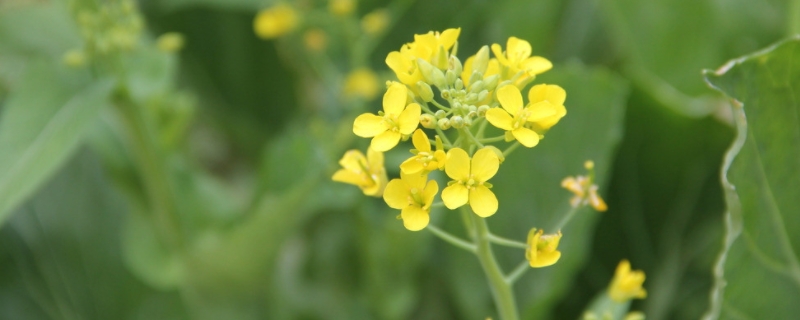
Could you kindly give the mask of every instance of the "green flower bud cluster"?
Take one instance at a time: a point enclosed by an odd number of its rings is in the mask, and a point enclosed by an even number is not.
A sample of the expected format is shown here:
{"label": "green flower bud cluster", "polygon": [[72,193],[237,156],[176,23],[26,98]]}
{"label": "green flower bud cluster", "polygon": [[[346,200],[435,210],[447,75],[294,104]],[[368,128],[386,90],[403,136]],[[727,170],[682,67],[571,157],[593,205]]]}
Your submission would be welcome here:
{"label": "green flower bud cluster", "polygon": [[[85,58],[101,57],[134,50],[138,45],[144,25],[143,19],[137,8],[134,0],[113,0],[107,1],[85,0],[73,0],[69,2],[69,7],[75,19],[85,41],[84,54]],[[72,50],[65,59],[65,63],[74,66],[83,65],[78,63],[76,50]]]}

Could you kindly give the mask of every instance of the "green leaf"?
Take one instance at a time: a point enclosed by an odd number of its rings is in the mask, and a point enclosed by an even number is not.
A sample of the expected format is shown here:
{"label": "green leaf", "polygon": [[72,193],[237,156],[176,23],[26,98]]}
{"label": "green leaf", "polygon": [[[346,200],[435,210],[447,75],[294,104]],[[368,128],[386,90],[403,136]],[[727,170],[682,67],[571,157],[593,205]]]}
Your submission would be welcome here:
{"label": "green leaf", "polygon": [[800,37],[794,37],[764,50],[729,62],[717,71],[705,70],[706,81],[714,88],[734,99],[733,112],[738,133],[736,139],[726,155],[722,178],[728,210],[725,217],[726,232],[724,248],[715,267],[716,284],[712,292],[711,307],[706,314],[705,319],[787,319],[800,314],[800,305],[785,300],[800,296],[800,261],[797,256],[800,245],[800,217],[797,213],[799,209],[800,190],[797,186],[800,178],[800,103],[797,99],[800,93]]}
{"label": "green leaf", "polygon": [[0,119],[0,222],[6,219],[12,210],[40,185],[64,162],[80,143],[83,136],[108,104],[107,99],[113,87],[113,81],[100,81],[81,87],[74,85],[87,82],[85,77],[73,74],[64,74],[51,64],[39,63],[29,67],[17,90],[11,93],[3,109],[2,119]]}

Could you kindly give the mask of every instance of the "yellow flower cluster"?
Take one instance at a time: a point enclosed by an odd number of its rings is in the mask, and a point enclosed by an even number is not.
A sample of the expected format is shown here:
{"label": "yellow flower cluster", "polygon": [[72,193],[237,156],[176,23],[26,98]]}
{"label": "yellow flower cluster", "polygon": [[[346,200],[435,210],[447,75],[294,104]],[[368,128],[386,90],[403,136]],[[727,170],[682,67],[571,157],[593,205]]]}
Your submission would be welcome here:
{"label": "yellow flower cluster", "polygon": [[[559,85],[537,84],[527,90],[527,103],[521,93],[537,76],[553,67],[547,59],[532,55],[529,42],[513,37],[509,38],[505,50],[498,44],[483,47],[463,64],[456,55],[460,28],[414,35],[414,41],[388,54],[385,61],[399,81],[387,83],[381,111],[362,114],[355,119],[353,129],[355,136],[371,138],[369,153],[387,152],[403,141],[412,140],[411,156],[400,164],[400,178],[389,181],[382,196],[390,207],[401,210],[401,219],[408,230],[422,230],[429,224],[431,208],[442,205],[452,210],[467,205],[480,217],[490,217],[498,211],[499,203],[489,180],[497,174],[504,159],[519,144],[528,147],[536,146],[547,131],[566,115],[566,93]],[[561,234],[546,235],[540,230],[530,234],[528,255],[532,267],[541,267],[554,264],[561,255],[556,250]],[[371,175],[372,166],[350,166],[337,172],[338,180],[360,186],[365,193],[377,196],[380,175]],[[439,184],[428,176],[434,171],[443,171],[450,180],[441,191],[441,203],[434,202],[439,190]],[[503,151],[494,143],[503,141],[513,143]],[[343,180],[345,170],[356,169]]]}

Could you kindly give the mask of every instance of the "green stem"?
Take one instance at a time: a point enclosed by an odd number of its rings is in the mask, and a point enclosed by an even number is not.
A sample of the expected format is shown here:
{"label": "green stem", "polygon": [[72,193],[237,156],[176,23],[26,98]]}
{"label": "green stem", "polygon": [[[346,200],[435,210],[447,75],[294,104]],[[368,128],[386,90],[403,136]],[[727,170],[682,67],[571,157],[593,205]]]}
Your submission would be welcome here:
{"label": "green stem", "polygon": [[503,156],[507,157],[507,156],[520,146],[520,142],[516,141],[514,143],[505,150],[503,152]]}
{"label": "green stem", "polygon": [[523,275],[530,269],[531,269],[529,261],[525,260],[520,263],[506,278],[506,282],[510,284],[510,285],[514,283]]}
{"label": "green stem", "polygon": [[551,230],[551,232],[559,231],[560,230],[567,225],[568,222],[573,218],[575,214],[579,211],[580,207],[571,207],[570,211],[567,212],[564,216]]}
{"label": "green stem", "polygon": [[497,236],[489,232],[488,236],[488,240],[493,243],[504,246],[517,248],[526,249],[528,248],[527,244],[518,241]]}
{"label": "green stem", "polygon": [[438,228],[431,224],[429,224],[426,228],[434,234],[443,240],[459,248],[475,253],[476,251],[476,246],[453,235],[445,231]]}
{"label": "green stem", "polygon": [[472,133],[468,128],[463,128],[458,130],[462,133],[462,135],[466,136],[476,145],[480,148],[483,148],[484,146]]}
{"label": "green stem", "polygon": [[[470,214],[475,230],[475,234],[474,241],[477,248],[477,255],[489,283],[492,294],[501,319],[506,320],[517,320],[518,316],[514,293],[511,286],[507,281],[493,253],[489,238],[490,233],[486,221],[482,218],[474,214]],[[467,210],[462,207],[463,212]]]}
{"label": "green stem", "polygon": [[788,16],[789,14],[787,28],[788,26],[788,36],[792,36],[800,34],[800,0],[792,0],[789,5]]}
{"label": "green stem", "polygon": [[137,164],[143,187],[147,196],[149,207],[152,211],[159,236],[166,246],[172,249],[180,250],[184,246],[182,234],[174,200],[175,196],[168,173],[159,148],[150,128],[140,107],[124,96],[117,99],[116,104],[122,119],[127,128],[130,147]]}
{"label": "green stem", "polygon": [[438,135],[442,140],[444,144],[454,146],[447,137],[441,129],[437,126],[435,129]]}
{"label": "green stem", "polygon": [[502,141],[505,139],[505,135],[495,137],[478,139],[482,143],[489,143]]}

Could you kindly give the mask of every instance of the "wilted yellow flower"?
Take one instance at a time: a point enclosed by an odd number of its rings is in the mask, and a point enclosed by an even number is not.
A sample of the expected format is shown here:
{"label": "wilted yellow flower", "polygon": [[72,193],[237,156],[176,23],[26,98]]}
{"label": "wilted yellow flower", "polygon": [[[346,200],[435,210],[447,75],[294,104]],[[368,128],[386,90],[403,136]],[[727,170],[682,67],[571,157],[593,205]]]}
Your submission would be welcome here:
{"label": "wilted yellow flower", "polygon": [[423,229],[428,225],[430,218],[429,216],[432,203],[435,196],[438,192],[438,186],[437,182],[433,180],[427,181],[427,175],[419,173],[409,174],[401,172],[401,178],[390,181],[387,186],[383,197],[389,207],[401,210],[401,217],[406,228],[411,231],[417,231]]}
{"label": "wilted yellow flower", "polygon": [[561,252],[556,250],[562,236],[561,230],[556,234],[551,234],[545,235],[543,230],[534,228],[529,231],[527,242],[528,246],[526,250],[526,258],[529,262],[531,267],[537,268],[549,266],[555,264],[559,259],[561,255]]}
{"label": "wilted yellow flower", "polygon": [[586,169],[589,170],[589,176],[580,176],[574,177],[570,176],[562,180],[561,186],[575,194],[570,200],[570,203],[572,207],[576,208],[580,206],[589,204],[596,210],[602,212],[607,210],[607,205],[597,192],[598,188],[597,185],[593,184],[594,171],[594,163],[588,160],[585,164]]}
{"label": "wilted yellow flower", "polygon": [[393,81],[383,98],[383,111],[377,115],[366,113],[359,116],[355,119],[353,131],[357,136],[368,138],[372,136],[371,147],[378,151],[384,152],[396,146],[400,140],[402,136],[407,136],[414,132],[418,125],[421,113],[421,108],[417,103],[413,103],[406,105],[408,94],[408,90],[405,85]]}
{"label": "wilted yellow flower", "polygon": [[329,11],[335,15],[343,16],[347,15],[351,13],[355,10],[356,4],[355,0],[330,0],[328,4]]}
{"label": "wilted yellow flower", "polygon": [[471,159],[465,150],[458,148],[453,148],[447,154],[445,172],[452,180],[442,192],[442,199],[446,207],[452,210],[469,203],[473,211],[480,217],[488,217],[496,213],[498,206],[498,201],[495,195],[490,189],[492,185],[487,181],[497,173],[499,166],[499,159],[492,149],[484,148],[477,151]]}
{"label": "wilted yellow flower", "polygon": [[387,184],[388,179],[384,167],[384,154],[369,148],[366,159],[359,150],[351,150],[347,151],[339,162],[343,168],[334,173],[332,180],[355,185],[362,189],[364,195],[379,197],[383,194],[384,188]]}
{"label": "wilted yellow flower", "polygon": [[260,11],[256,16],[254,22],[254,30],[257,36],[264,39],[271,39],[279,37],[294,30],[299,23],[299,17],[295,10],[289,4],[282,3]]}
{"label": "wilted yellow flower", "polygon": [[644,299],[647,294],[642,285],[645,280],[645,275],[643,271],[639,270],[631,271],[630,261],[622,260],[617,267],[614,277],[609,287],[608,293],[612,300],[619,302],[624,302],[633,299]]}
{"label": "wilted yellow flower", "polygon": [[314,28],[306,31],[303,36],[304,43],[306,47],[311,51],[317,51],[315,52],[323,51],[327,46],[327,37],[324,31],[318,28]]}
{"label": "wilted yellow flower", "polygon": [[360,68],[353,71],[347,75],[343,89],[346,96],[351,97],[359,97],[367,100],[371,100],[378,94],[380,87],[378,76],[371,70],[367,68]]}
{"label": "wilted yellow flower", "polygon": [[415,155],[403,162],[400,166],[401,170],[406,174],[425,173],[435,170],[444,168],[445,165],[446,155],[440,146],[437,145],[437,150],[433,152],[429,139],[422,129],[417,129],[412,136],[412,143],[416,149],[412,150]]}
{"label": "wilted yellow flower", "polygon": [[[416,34],[414,42],[405,44],[400,51],[396,51],[390,52],[385,61],[389,67],[393,70],[400,81],[405,84],[413,87],[418,81],[423,80],[423,76],[417,64],[416,59],[421,59],[428,62],[432,62],[433,58],[441,55],[442,51],[447,52],[455,43],[460,33],[460,28],[455,29],[448,29],[441,33],[431,31],[426,34]],[[435,63],[431,63],[441,69],[446,68],[447,59],[444,59],[444,66]]]}
{"label": "wilted yellow flower", "polygon": [[383,9],[377,9],[367,14],[362,18],[361,23],[361,27],[364,32],[370,35],[376,35],[383,32],[389,24],[390,20],[390,16],[387,10]]}
{"label": "wilted yellow flower", "polygon": [[499,44],[493,44],[491,47],[493,52],[499,63],[507,68],[508,73],[504,75],[505,79],[512,79],[518,72],[523,72],[514,84],[521,88],[537,75],[545,72],[552,68],[552,63],[548,60],[539,56],[530,56],[532,51],[530,43],[524,40],[515,37],[511,37],[507,40],[506,51],[503,51]]}
{"label": "wilted yellow flower", "polygon": [[566,93],[564,89],[557,85],[540,84],[532,87],[528,92],[529,104],[543,106],[546,104],[548,109],[553,109],[556,113],[536,120],[530,120],[533,129],[539,133],[543,133],[559,122],[559,120],[565,116],[567,112],[565,106],[563,105],[566,99]]}
{"label": "wilted yellow flower", "polygon": [[157,38],[156,43],[157,48],[163,52],[176,52],[182,49],[185,43],[183,35],[177,32],[168,32],[163,34]]}
{"label": "wilted yellow flower", "polygon": [[493,108],[486,111],[486,119],[493,125],[506,131],[507,140],[515,139],[523,145],[527,147],[534,147],[540,142],[539,134],[526,126],[527,122],[536,122],[544,120],[555,115],[557,111],[556,107],[546,101],[542,101],[523,107],[522,95],[516,86],[506,85],[497,90],[497,98],[503,108]]}

